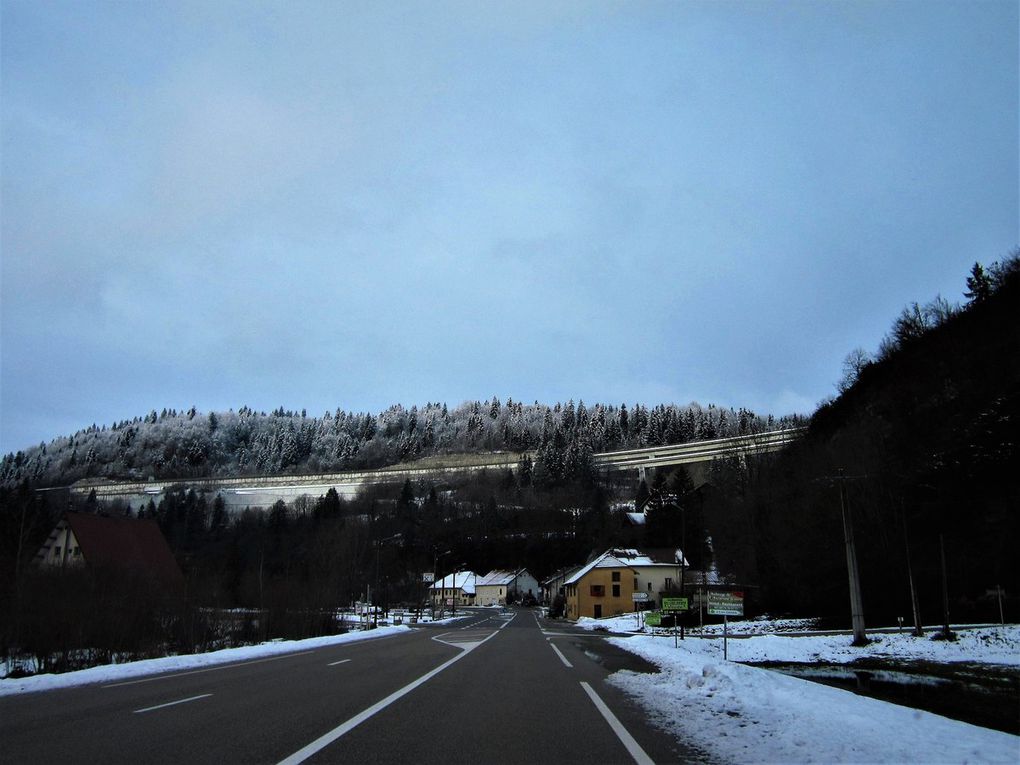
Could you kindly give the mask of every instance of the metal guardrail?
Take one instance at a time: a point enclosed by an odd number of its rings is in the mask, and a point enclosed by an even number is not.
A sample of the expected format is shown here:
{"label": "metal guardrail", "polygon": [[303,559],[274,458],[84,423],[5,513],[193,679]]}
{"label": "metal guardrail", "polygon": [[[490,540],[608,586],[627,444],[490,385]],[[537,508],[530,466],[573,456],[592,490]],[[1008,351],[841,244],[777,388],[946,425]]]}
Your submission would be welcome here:
{"label": "metal guardrail", "polygon": [[[513,467],[526,455],[534,459],[536,454],[532,451],[499,455],[486,455],[476,462],[454,465],[433,465],[418,467],[393,467],[368,470],[302,475],[205,478],[186,478],[146,481],[117,482],[106,479],[80,481],[69,487],[72,493],[86,495],[95,489],[97,496],[158,495],[175,485],[226,491],[237,494],[262,493],[301,488],[324,491],[339,485],[393,483],[412,478]],[[596,467],[613,470],[695,463],[717,458],[775,451],[784,447],[801,436],[806,429],[802,427],[682,444],[598,453],[593,456]]]}

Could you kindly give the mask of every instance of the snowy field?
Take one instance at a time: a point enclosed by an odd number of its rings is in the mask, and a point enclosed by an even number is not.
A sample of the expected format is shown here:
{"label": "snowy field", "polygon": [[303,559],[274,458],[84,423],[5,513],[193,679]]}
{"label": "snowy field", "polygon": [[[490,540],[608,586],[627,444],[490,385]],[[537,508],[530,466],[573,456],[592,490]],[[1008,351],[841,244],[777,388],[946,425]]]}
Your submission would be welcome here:
{"label": "snowy field", "polygon": [[[658,675],[621,671],[608,680],[642,703],[655,723],[704,751],[709,758],[726,763],[1020,763],[1020,737],[739,663],[765,661],[846,663],[862,657],[1020,665],[1020,626],[959,631],[960,640],[950,643],[896,634],[874,634],[874,642],[866,648],[851,648],[849,636],[794,636],[750,621],[752,636],[728,641],[730,662],[722,659],[722,639],[689,637],[676,648],[671,634],[608,638],[615,645],[642,656],[660,668]],[[584,620],[578,625],[588,629],[604,627],[614,631],[634,631],[636,622],[634,615],[605,620]]]}
{"label": "snowy field", "polygon": [[[811,620],[782,620],[775,622],[750,620],[730,624],[731,636],[740,636],[728,641],[728,656],[731,661],[754,663],[764,662],[847,663],[862,658],[921,660],[943,663],[964,662],[1020,666],[1020,626],[988,627],[957,630],[958,639],[953,642],[931,640],[936,628],[930,628],[925,637],[915,638],[906,631],[902,633],[869,633],[871,643],[864,647],[852,648],[850,635],[824,635],[798,634],[794,631],[798,622],[810,628]],[[689,630],[685,643],[690,650],[702,655],[723,658],[723,644],[720,625],[713,625],[704,638]],[[615,632],[635,632],[637,620],[632,614],[600,620],[583,618],[577,622],[579,627],[590,630],[605,629]],[[659,639],[673,644],[672,630],[658,630]]]}
{"label": "snowy field", "polygon": [[[0,679],[0,696],[18,693],[40,691],[96,683],[102,683],[153,674],[206,667],[218,664],[261,660],[284,654],[357,641],[382,638],[409,631],[409,626],[387,626],[371,630],[292,641],[281,640],[205,653],[175,656],[94,667],[77,671],[58,674],[47,674],[15,679],[8,678]],[[460,617],[436,621],[443,624]]]}

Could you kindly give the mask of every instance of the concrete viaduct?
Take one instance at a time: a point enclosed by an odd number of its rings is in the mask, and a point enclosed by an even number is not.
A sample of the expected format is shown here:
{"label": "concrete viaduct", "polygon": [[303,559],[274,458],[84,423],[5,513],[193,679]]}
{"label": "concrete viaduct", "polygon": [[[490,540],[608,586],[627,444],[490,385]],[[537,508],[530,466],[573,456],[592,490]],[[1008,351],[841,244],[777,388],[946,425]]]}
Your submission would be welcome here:
{"label": "concrete viaduct", "polygon": [[[220,494],[229,508],[268,506],[279,499],[290,500],[302,495],[319,497],[333,487],[342,496],[353,497],[362,486],[374,484],[389,484],[424,478],[440,479],[444,476],[490,470],[514,469],[525,455],[535,458],[535,452],[513,453],[508,452],[458,456],[449,460],[430,458],[414,464],[369,470],[322,474],[255,477],[190,478],[127,482],[119,482],[102,479],[88,479],[77,482],[69,488],[73,495],[86,496],[94,490],[98,499],[121,498],[133,503],[155,499],[174,486],[184,486],[203,492]],[[781,430],[673,445],[599,453],[593,456],[596,467],[604,471],[637,470],[643,479],[646,469],[670,466],[706,464],[717,458],[738,457],[777,451],[800,437],[805,428],[793,428]]]}

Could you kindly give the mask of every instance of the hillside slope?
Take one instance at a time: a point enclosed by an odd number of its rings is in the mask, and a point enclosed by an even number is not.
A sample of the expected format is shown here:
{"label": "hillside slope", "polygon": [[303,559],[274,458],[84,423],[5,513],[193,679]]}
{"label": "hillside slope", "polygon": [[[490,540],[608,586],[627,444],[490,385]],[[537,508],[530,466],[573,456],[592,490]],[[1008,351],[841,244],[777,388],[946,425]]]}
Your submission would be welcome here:
{"label": "hillside slope", "polygon": [[1020,535],[1020,489],[1014,475],[1020,456],[1020,271],[1015,255],[999,267],[997,287],[986,297],[920,331],[905,331],[903,322],[918,310],[903,312],[877,361],[868,364],[840,396],[815,412],[805,439],[787,451],[752,468],[742,484],[724,481],[710,508],[716,546],[751,581],[761,582],[763,600],[772,607],[848,618],[848,590],[841,515],[840,482],[855,525],[866,610],[888,619],[911,615],[906,544],[925,618],[941,614],[940,535],[945,549],[951,609],[958,617],[998,618],[997,606],[988,592],[1000,584],[1010,589],[1020,578],[1015,548]]}

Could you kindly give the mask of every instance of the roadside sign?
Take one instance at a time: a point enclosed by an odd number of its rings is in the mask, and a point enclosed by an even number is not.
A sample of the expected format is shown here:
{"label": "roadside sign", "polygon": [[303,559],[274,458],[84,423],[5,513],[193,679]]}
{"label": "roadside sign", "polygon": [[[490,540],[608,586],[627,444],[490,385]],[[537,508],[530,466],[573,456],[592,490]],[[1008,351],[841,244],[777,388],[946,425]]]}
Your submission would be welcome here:
{"label": "roadside sign", "polygon": [[649,600],[648,593],[641,591],[632,593],[632,598],[634,602],[644,602]]}
{"label": "roadside sign", "polygon": [[645,623],[647,626],[656,627],[661,626],[661,614],[658,612],[647,612],[645,615]]}
{"label": "roadside sign", "polygon": [[422,574],[422,581],[425,583],[433,583],[435,580],[435,576],[434,572],[426,572]]}
{"label": "roadside sign", "polygon": [[743,616],[744,612],[743,608],[744,592],[727,592],[709,591],[707,613],[711,615],[734,616]]}
{"label": "roadside sign", "polygon": [[662,603],[662,611],[686,611],[688,608],[688,599],[685,597],[681,598],[677,597],[664,597]]}

